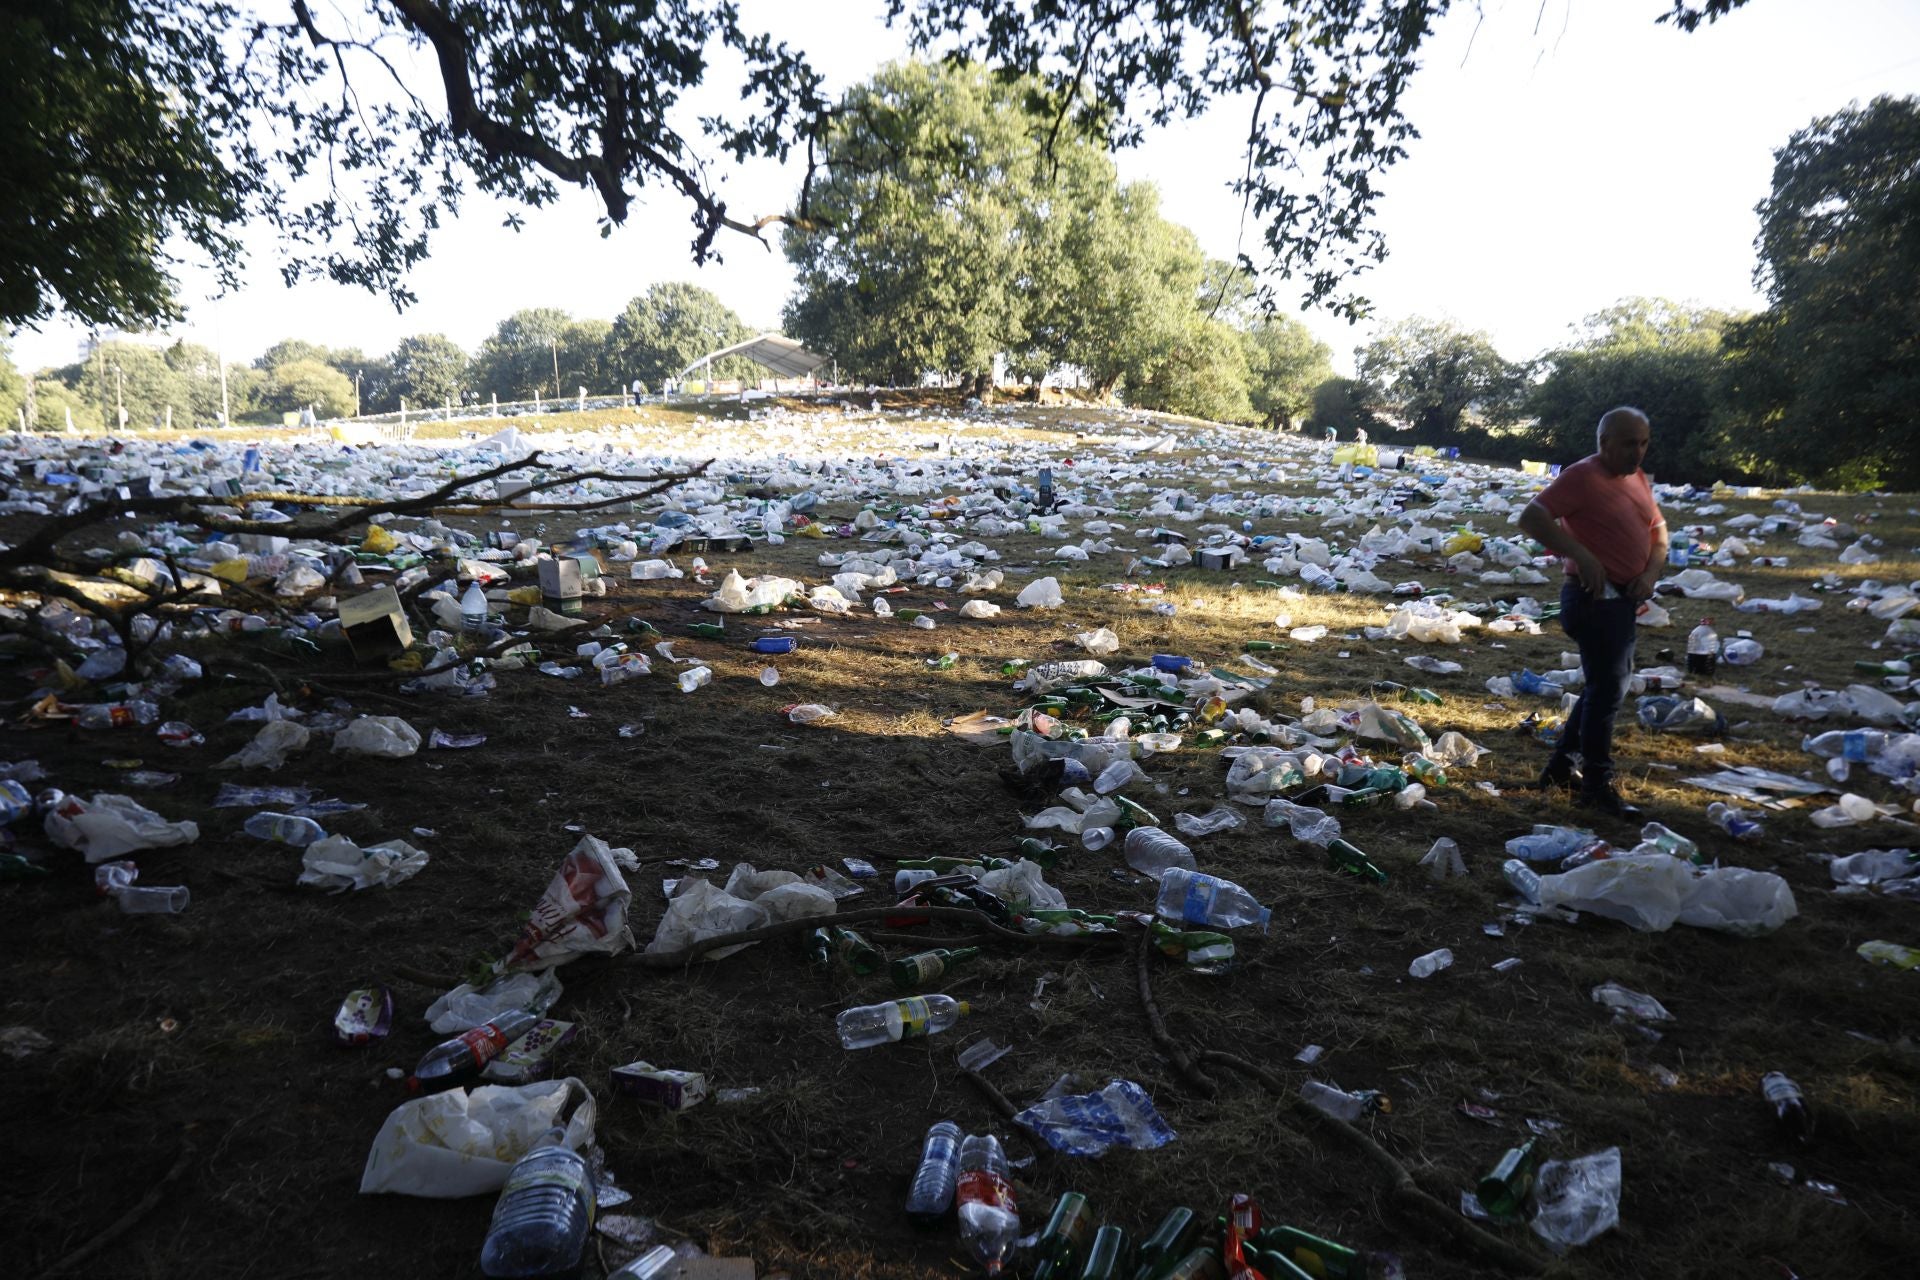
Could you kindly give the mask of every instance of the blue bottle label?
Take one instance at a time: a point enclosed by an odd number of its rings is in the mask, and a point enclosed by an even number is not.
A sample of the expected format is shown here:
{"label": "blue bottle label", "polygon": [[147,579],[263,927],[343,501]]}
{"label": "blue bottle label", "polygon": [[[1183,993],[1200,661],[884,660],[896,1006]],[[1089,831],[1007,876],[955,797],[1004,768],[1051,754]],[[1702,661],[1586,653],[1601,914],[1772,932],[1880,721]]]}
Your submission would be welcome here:
{"label": "blue bottle label", "polygon": [[1209,922],[1211,908],[1218,891],[1218,881],[1213,877],[1203,874],[1197,874],[1190,880],[1183,910],[1183,918],[1187,923],[1200,924]]}

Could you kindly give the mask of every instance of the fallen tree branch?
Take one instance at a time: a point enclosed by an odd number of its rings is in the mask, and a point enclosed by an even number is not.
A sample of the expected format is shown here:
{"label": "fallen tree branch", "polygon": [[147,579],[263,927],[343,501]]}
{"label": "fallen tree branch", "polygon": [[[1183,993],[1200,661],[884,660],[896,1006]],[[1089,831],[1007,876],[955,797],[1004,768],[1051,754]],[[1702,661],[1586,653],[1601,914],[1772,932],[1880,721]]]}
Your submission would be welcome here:
{"label": "fallen tree branch", "polygon": [[40,1272],[38,1277],[48,1277],[69,1269],[97,1255],[125,1234],[158,1205],[168,1189],[184,1175],[195,1153],[195,1147],[183,1138],[174,1163],[158,1182],[154,1183],[134,1206],[108,1226],[83,1244]]}
{"label": "fallen tree branch", "polygon": [[1171,1036],[1152,993],[1149,972],[1150,957],[1153,953],[1151,930],[1143,927],[1136,953],[1138,991],[1152,1037],[1190,1085],[1206,1096],[1217,1094],[1217,1085],[1193,1060],[1183,1047]]}
{"label": "fallen tree branch", "polygon": [[1011,1123],[1019,1110],[1004,1093],[989,1081],[977,1070],[963,1067],[958,1068],[964,1077],[979,1090],[994,1110]]}
{"label": "fallen tree branch", "polygon": [[1388,1178],[1391,1200],[1443,1230],[1452,1240],[1508,1271],[1523,1275],[1546,1275],[1550,1265],[1533,1254],[1487,1232],[1420,1187],[1404,1164],[1368,1135],[1350,1123],[1320,1111],[1293,1092],[1277,1075],[1243,1058],[1222,1050],[1203,1050],[1201,1057],[1249,1075],[1285,1101],[1289,1112],[1313,1129],[1334,1135],[1361,1154]]}

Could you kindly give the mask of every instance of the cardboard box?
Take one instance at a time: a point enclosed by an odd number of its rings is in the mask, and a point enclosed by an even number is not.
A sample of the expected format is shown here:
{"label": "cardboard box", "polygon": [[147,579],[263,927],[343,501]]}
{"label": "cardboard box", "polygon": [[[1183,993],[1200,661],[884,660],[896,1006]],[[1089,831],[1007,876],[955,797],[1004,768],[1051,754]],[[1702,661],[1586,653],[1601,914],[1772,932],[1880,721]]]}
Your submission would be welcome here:
{"label": "cardboard box", "polygon": [[226,535],[226,540],[249,554],[268,555],[276,555],[283,554],[288,550],[290,543],[288,538],[279,536],[236,532]]}
{"label": "cardboard box", "polygon": [[413,642],[410,626],[392,585],[383,585],[370,591],[340,601],[339,615],[343,631],[357,661],[365,663],[387,659],[405,652]]}
{"label": "cardboard box", "polygon": [[1203,547],[1196,554],[1196,563],[1201,570],[1230,570],[1238,567],[1244,557],[1244,551],[1236,545],[1221,547]]}
{"label": "cardboard box", "polygon": [[691,1109],[708,1096],[708,1087],[704,1075],[694,1072],[657,1068],[645,1061],[638,1061],[611,1069],[611,1087],[614,1093],[652,1103],[674,1111]]}
{"label": "cardboard box", "polygon": [[550,599],[579,598],[583,593],[583,575],[580,562],[572,557],[543,558],[537,562],[538,579],[542,595]]}

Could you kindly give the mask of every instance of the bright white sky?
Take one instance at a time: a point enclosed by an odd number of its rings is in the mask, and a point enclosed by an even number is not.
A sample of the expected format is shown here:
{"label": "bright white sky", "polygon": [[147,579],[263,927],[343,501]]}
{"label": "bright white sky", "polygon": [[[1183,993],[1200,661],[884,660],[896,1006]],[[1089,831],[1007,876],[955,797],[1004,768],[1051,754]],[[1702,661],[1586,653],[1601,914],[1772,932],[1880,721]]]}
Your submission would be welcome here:
{"label": "bright white sky", "polygon": [[[1387,180],[1382,223],[1392,256],[1362,280],[1382,323],[1409,315],[1444,316],[1489,334],[1508,358],[1525,359],[1563,340],[1570,324],[1625,296],[1656,295],[1738,310],[1764,304],[1752,283],[1755,204],[1768,193],[1773,149],[1814,118],[1879,94],[1920,94],[1920,4],[1913,0],[1759,0],[1690,36],[1653,22],[1668,0],[1486,0],[1481,11],[1464,2],[1439,24],[1406,105],[1422,136]],[[411,277],[421,301],[402,315],[373,295],[320,282],[285,289],[269,252],[256,253],[249,288],[224,299],[209,299],[204,275],[182,277],[190,322],[179,333],[245,363],[285,336],[384,354],[409,334],[444,333],[471,351],[513,310],[542,305],[609,320],[651,283],[686,278],[713,290],[755,328],[776,328],[793,279],[782,255],[723,233],[724,263],[692,267],[687,208],[663,192],[651,193],[608,241],[597,234],[598,201],[575,190],[514,233],[501,226],[505,209],[477,198],[434,240],[431,260]],[[1238,166],[1245,107],[1231,103],[1118,157],[1123,177],[1157,182],[1166,216],[1194,229],[1211,255],[1230,257],[1239,237],[1239,205],[1225,187]],[[805,48],[837,92],[905,52],[904,38],[884,26],[882,0],[744,0],[744,17]],[[785,207],[798,185],[798,165],[752,169],[728,179],[725,190],[734,213],[755,216]],[[14,362],[30,368],[73,362],[84,334],[58,322],[12,337]],[[1309,311],[1303,318],[1331,346],[1342,369],[1373,329]],[[714,107],[733,100],[725,73],[711,77]]]}

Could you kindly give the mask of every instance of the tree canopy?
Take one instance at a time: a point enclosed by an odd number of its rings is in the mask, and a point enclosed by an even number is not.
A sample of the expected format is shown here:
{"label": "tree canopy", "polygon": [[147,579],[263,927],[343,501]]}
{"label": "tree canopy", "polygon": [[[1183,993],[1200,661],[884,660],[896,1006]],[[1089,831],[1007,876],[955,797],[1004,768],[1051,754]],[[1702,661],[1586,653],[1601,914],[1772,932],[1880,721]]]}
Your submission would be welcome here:
{"label": "tree canopy", "polygon": [[[636,379],[656,389],[668,378],[675,377],[704,355],[754,336],[738,315],[710,290],[682,281],[657,284],[630,300],[620,315],[613,320],[607,341],[606,363],[615,380],[626,386]],[[756,377],[760,369],[750,361],[735,357],[716,363],[713,372],[715,377]]]}
{"label": "tree canopy", "polygon": [[[682,200],[691,217],[694,262],[714,254],[722,231],[760,238],[770,226],[824,227],[847,212],[813,199],[827,138],[841,115],[806,52],[745,25],[733,0],[386,0],[364,6],[254,5],[244,0],[71,0],[0,8],[0,40],[12,62],[0,92],[11,125],[0,142],[0,322],[36,321],[61,310],[83,323],[123,326],[177,318],[172,254],[188,248],[233,282],[242,266],[241,228],[255,221],[274,231],[284,278],[325,277],[412,302],[407,276],[471,187],[523,208],[550,204],[564,185],[592,190],[604,211],[603,234],[625,221],[636,197],[657,189]],[[1025,78],[1056,139],[1078,134],[1117,148],[1139,143],[1147,128],[1225,101],[1248,110],[1246,163],[1229,183],[1259,225],[1266,288],[1282,280],[1352,316],[1364,308],[1354,278],[1387,251],[1374,223],[1382,178],[1417,136],[1402,99],[1432,25],[1451,0],[1301,0],[1258,6],[1202,0],[888,0],[888,21],[902,25],[916,54],[976,60],[1005,80]],[[740,215],[711,175],[718,157],[804,160],[807,177],[792,208]],[[683,99],[720,59],[742,66],[739,106],[684,125]],[[1667,17],[1688,28],[1741,2],[1677,3]]]}
{"label": "tree canopy", "polygon": [[1511,416],[1513,403],[1524,383],[1523,371],[1502,357],[1486,334],[1466,330],[1450,321],[1412,317],[1389,328],[1355,353],[1359,380],[1378,389],[1388,403],[1397,405],[1408,421],[1414,440],[1427,443],[1446,442],[1458,431],[1469,408],[1485,417],[1503,420]]}

